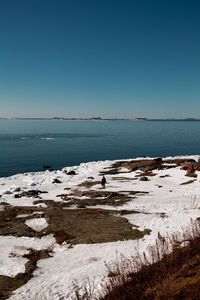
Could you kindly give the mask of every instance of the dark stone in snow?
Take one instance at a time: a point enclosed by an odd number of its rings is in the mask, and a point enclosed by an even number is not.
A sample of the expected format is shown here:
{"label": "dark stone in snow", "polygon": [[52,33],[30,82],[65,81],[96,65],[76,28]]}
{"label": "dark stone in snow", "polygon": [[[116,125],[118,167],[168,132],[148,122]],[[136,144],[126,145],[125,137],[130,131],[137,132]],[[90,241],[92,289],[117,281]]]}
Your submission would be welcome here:
{"label": "dark stone in snow", "polygon": [[62,183],[59,179],[55,178],[52,183],[57,183],[58,184]]}
{"label": "dark stone in snow", "polygon": [[144,176],[145,177],[142,177],[138,180],[143,181],[148,181],[149,179],[148,178]]}
{"label": "dark stone in snow", "polygon": [[156,163],[161,163],[162,162],[162,158],[159,157],[159,158],[154,159]]}
{"label": "dark stone in snow", "polygon": [[76,175],[76,172],[72,170],[73,171],[70,171],[66,174],[69,175]]}

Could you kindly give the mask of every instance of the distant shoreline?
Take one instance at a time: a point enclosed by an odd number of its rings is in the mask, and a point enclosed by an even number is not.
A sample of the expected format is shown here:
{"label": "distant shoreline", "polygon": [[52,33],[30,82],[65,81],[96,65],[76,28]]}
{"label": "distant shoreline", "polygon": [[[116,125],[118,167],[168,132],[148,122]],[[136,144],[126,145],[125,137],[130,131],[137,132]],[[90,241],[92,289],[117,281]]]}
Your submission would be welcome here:
{"label": "distant shoreline", "polygon": [[99,117],[83,118],[73,118],[57,117],[49,118],[41,117],[31,118],[24,118],[14,117],[12,118],[0,117],[0,120],[49,120],[68,121],[200,121],[200,118],[158,118],[103,118]]}

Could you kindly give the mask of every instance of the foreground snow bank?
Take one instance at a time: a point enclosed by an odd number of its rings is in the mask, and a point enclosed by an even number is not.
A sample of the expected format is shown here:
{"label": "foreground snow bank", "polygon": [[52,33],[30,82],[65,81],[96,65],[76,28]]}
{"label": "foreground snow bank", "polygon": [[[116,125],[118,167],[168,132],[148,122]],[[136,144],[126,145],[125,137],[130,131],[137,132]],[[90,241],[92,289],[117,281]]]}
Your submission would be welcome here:
{"label": "foreground snow bank", "polygon": [[50,236],[46,236],[41,238],[42,239],[36,238],[22,237],[4,236],[0,236],[0,275],[12,277],[16,276],[19,273],[25,273],[25,265],[28,260],[22,256],[29,253],[30,248],[31,249],[39,251],[40,250],[47,249],[54,246],[55,241],[54,237]]}

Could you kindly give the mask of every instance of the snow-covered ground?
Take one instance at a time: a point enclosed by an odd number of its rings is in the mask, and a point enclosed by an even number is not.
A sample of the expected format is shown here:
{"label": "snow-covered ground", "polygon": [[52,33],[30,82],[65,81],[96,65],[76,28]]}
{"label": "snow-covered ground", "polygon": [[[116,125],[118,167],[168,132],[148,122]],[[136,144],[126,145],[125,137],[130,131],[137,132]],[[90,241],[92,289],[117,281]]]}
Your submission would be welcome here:
{"label": "snow-covered ground", "polygon": [[[125,216],[131,224],[139,226],[139,229],[151,229],[151,233],[140,240],[133,240],[94,244],[81,244],[70,247],[66,244],[58,245],[51,235],[40,238],[0,236],[0,274],[12,277],[21,272],[25,272],[25,265],[28,259],[23,257],[30,249],[40,250],[52,248],[52,256],[48,258],[39,260],[33,277],[24,285],[13,293],[10,299],[14,300],[29,299],[47,299],[52,300],[63,299],[74,299],[74,283],[82,284],[88,278],[94,283],[96,290],[101,289],[102,283],[107,273],[106,265],[114,263],[120,255],[131,257],[136,249],[146,253],[149,247],[154,244],[159,232],[163,236],[181,231],[190,224],[191,220],[196,220],[200,215],[200,172],[196,171],[197,177],[191,184],[180,185],[194,178],[185,177],[186,172],[176,165],[173,169],[154,170],[155,176],[149,177],[149,181],[132,180],[141,171],[106,175],[107,184],[105,190],[116,192],[144,191],[150,193],[133,196],[132,200],[121,206],[113,207],[109,205],[98,205],[93,208],[123,210],[131,211]],[[100,173],[112,165],[115,161],[104,161],[87,163],[57,171],[20,174],[5,178],[0,178],[0,203],[0,211],[4,210],[5,203],[14,206],[46,207],[45,203],[34,204],[35,198],[31,197],[14,198],[14,195],[25,191],[34,190],[47,191],[39,195],[43,200],[64,201],[57,195],[64,194],[70,194],[72,190],[103,190],[99,183],[90,188],[77,186],[87,180],[100,181],[102,177]],[[40,217],[40,212],[36,212],[28,216],[32,218],[26,221],[26,225],[38,232],[49,225],[47,219]],[[65,173],[73,170],[77,175],[69,175]],[[187,158],[198,160],[199,156],[195,155]],[[140,212],[136,214],[130,213],[134,210]],[[56,179],[62,183],[52,183]],[[120,181],[117,177],[125,178]]]}

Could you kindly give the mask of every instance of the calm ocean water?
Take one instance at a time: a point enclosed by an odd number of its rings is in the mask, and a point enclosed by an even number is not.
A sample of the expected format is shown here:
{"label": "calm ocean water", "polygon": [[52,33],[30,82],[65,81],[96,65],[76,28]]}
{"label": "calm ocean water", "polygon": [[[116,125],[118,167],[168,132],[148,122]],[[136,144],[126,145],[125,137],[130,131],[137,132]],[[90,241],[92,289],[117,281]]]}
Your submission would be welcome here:
{"label": "calm ocean water", "polygon": [[77,165],[82,162],[98,160],[131,158],[139,156],[162,156],[188,154],[200,154],[200,122],[196,121],[95,121],[64,121],[54,120],[50,121],[44,120],[0,120],[0,176],[7,176],[18,173],[43,170],[43,166],[48,165],[55,169],[59,169],[65,166]]}

